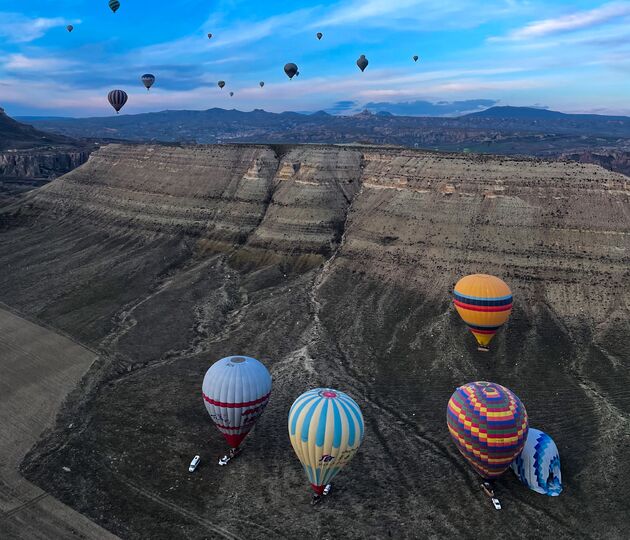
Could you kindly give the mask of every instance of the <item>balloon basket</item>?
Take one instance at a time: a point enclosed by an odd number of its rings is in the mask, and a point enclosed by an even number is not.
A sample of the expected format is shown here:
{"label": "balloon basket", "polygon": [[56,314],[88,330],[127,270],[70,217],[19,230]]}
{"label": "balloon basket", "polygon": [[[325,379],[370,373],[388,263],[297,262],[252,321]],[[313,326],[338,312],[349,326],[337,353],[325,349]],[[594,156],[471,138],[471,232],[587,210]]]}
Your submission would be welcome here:
{"label": "balloon basket", "polygon": [[239,447],[235,448],[231,448],[228,454],[219,459],[218,464],[220,466],[224,466],[228,464],[231,460],[237,457],[242,453],[242,449]]}

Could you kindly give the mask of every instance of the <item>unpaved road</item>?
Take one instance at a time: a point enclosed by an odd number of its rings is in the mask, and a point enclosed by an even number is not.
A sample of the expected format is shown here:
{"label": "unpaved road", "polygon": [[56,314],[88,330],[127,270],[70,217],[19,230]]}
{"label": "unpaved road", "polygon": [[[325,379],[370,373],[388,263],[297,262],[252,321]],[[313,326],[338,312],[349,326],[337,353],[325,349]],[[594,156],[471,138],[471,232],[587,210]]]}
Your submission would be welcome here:
{"label": "unpaved road", "polygon": [[[3,430],[0,445],[0,538],[40,538],[44,539],[77,538],[117,538],[88,519],[65,505],[22,477],[17,470],[22,458],[45,430],[51,426],[65,397],[76,385],[96,358],[95,354],[75,342],[52,331],[32,323],[0,307],[0,365],[3,373],[0,379],[0,424]],[[78,474],[71,470],[67,474]]]}

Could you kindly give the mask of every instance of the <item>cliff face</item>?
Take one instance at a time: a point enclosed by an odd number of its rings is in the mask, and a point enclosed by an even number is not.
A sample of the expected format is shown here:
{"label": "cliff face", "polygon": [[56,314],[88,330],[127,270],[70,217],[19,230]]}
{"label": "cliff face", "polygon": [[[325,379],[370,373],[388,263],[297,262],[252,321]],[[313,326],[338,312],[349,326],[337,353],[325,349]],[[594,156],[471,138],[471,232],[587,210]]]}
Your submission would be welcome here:
{"label": "cliff face", "polygon": [[[0,301],[40,318],[103,351],[102,369],[68,408],[79,430],[68,430],[66,418],[24,465],[28,476],[121,536],[182,534],[177,520],[186,515],[186,535],[213,535],[213,523],[246,539],[264,533],[297,538],[313,533],[351,538],[475,535],[504,538],[506,518],[515,536],[596,536],[627,537],[630,419],[629,373],[630,189],[627,178],[593,165],[364,147],[312,146],[231,146],[189,147],[111,145],[91,155],[86,164],[0,211]],[[496,485],[505,510],[496,513],[479,490],[477,479],[451,444],[445,424],[445,406],[454,388],[465,381],[486,379],[511,387],[526,404],[532,426],[549,432],[560,448],[566,492],[552,500],[526,490],[508,472]],[[336,481],[337,490],[319,513],[307,506],[307,484],[286,440],[286,413],[293,399],[306,388],[325,384],[348,391],[361,405],[368,427],[365,443],[354,462]],[[246,457],[218,474],[211,464],[185,482],[180,472],[195,452],[211,461],[224,447],[209,425],[198,393],[204,372],[214,360],[237,351],[259,357],[272,369],[275,395],[255,432],[248,439]],[[491,353],[479,354],[449,300],[456,279],[471,272],[490,272],[506,280],[516,295],[511,322],[496,336]],[[81,479],[60,472],[63,465],[82,471]]]}
{"label": "cliff face", "polygon": [[63,175],[86,162],[89,155],[89,151],[58,151],[48,152],[42,151],[34,152],[10,152],[0,153],[0,177],[27,178],[54,178]]}

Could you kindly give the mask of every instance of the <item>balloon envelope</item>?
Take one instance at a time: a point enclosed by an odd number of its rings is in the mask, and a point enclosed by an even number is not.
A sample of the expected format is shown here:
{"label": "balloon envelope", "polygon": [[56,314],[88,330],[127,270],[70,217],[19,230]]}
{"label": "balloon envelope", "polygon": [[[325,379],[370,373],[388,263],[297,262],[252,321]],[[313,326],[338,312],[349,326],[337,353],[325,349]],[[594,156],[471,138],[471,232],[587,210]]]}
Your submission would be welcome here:
{"label": "balloon envelope", "polygon": [[259,85],[261,88],[264,87],[265,84],[264,81],[260,81],[259,84]]}
{"label": "balloon envelope", "polygon": [[323,38],[323,33],[319,32],[317,32],[316,36],[318,40],[321,40],[322,36]]}
{"label": "balloon envelope", "polygon": [[108,92],[108,100],[110,104],[116,111],[118,113],[120,109],[124,106],[127,101],[128,97],[126,92],[122,90],[116,89]]}
{"label": "balloon envelope", "polygon": [[289,437],[294,450],[304,469],[314,491],[321,496],[325,487],[355,455],[362,441],[364,433],[364,423],[360,408],[354,400],[344,393],[337,390],[326,388],[317,388],[306,392],[297,398],[291,407],[288,418]]}
{"label": "balloon envelope", "polygon": [[271,392],[272,380],[267,368],[256,359],[244,356],[230,356],[216,362],[209,368],[204,377],[202,387],[202,393],[205,406],[211,418],[230,446],[234,448],[238,447],[247,435],[263,412],[269,400]]}
{"label": "balloon envelope", "polygon": [[536,492],[550,496],[557,496],[563,491],[562,483],[559,453],[555,443],[548,434],[530,427],[525,445],[522,451],[511,464],[511,468],[524,485]]}
{"label": "balloon envelope", "polygon": [[114,11],[114,13],[119,9],[120,5],[120,2],[117,0],[110,0],[109,2],[109,6],[113,13]]}
{"label": "balloon envelope", "polygon": [[528,416],[524,406],[517,396],[508,389],[496,383],[481,381],[465,384],[457,389],[450,398],[447,408],[447,423],[449,431],[459,451],[482,477],[490,479],[501,475],[521,451],[526,441],[528,430]]}
{"label": "balloon envelope", "polygon": [[291,79],[297,74],[298,70],[298,66],[294,63],[286,63],[284,67],[284,71],[287,76]]}
{"label": "balloon envelope", "polygon": [[229,92],[230,97],[232,97],[234,94],[234,92],[232,91]]}
{"label": "balloon envelope", "polygon": [[211,39],[213,35],[212,33],[208,33],[207,35],[208,39]]}
{"label": "balloon envelope", "polygon": [[220,80],[222,81],[218,81],[217,85],[222,89],[225,85],[225,81]]}
{"label": "balloon envelope", "polygon": [[474,274],[466,276],[459,280],[454,289],[454,305],[462,319],[466,323],[480,345],[484,347],[488,345],[498,330],[508,319],[511,312],[513,299],[511,291],[507,284],[497,277],[484,274]]}
{"label": "balloon envelope", "polygon": [[72,32],[74,28],[73,25],[67,25],[66,28],[68,32]]}
{"label": "balloon envelope", "polygon": [[151,74],[145,74],[141,76],[141,80],[145,87],[146,87],[148,91],[154,83],[155,81],[155,76]]}
{"label": "balloon envelope", "polygon": [[418,62],[416,61],[420,58],[416,55],[414,55],[413,58],[414,62]]}
{"label": "balloon envelope", "polygon": [[365,55],[361,55],[357,61],[356,63],[360,70],[363,72],[368,65],[369,63]]}

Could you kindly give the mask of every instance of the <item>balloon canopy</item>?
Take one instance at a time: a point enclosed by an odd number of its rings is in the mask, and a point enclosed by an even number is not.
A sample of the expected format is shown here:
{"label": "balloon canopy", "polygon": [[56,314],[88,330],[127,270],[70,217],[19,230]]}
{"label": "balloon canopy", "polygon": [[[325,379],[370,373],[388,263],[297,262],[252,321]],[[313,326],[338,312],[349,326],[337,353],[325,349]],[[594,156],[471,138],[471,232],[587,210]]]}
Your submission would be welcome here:
{"label": "balloon canopy", "polygon": [[253,358],[245,356],[230,356],[215,362],[207,371],[204,377],[202,387],[202,394],[205,406],[209,415],[219,430],[232,448],[237,448],[250,431],[263,412],[270,398],[272,384],[272,380],[268,370],[262,363]]}
{"label": "balloon canopy", "polygon": [[287,76],[291,79],[298,73],[298,66],[294,63],[286,63],[284,67],[284,71]]}
{"label": "balloon canopy", "polygon": [[536,492],[550,496],[558,496],[563,490],[562,482],[559,452],[554,442],[549,435],[537,429],[530,428],[528,434],[526,442],[522,451],[511,464],[511,468],[524,485]]}
{"label": "balloon canopy", "polygon": [[318,40],[321,40],[322,36],[323,38],[323,33],[319,32],[317,32],[316,36]]}
{"label": "balloon canopy", "polygon": [[356,62],[357,65],[362,72],[365,70],[369,63],[365,55],[361,55],[357,61]]}
{"label": "balloon canopy", "polygon": [[219,81],[218,81],[217,85],[222,89],[225,85],[226,84],[225,81],[221,80]]}
{"label": "balloon canopy", "polygon": [[499,328],[507,321],[512,309],[513,297],[510,289],[507,284],[497,277],[485,274],[474,274],[463,277],[456,283],[453,293],[455,307],[462,319],[468,326],[480,346],[485,347],[489,344]]}
{"label": "balloon canopy", "polygon": [[109,6],[113,13],[114,12],[115,13],[120,7],[120,2],[117,0],[110,0],[109,2]]}
{"label": "balloon canopy", "polygon": [[490,479],[501,475],[521,451],[526,441],[528,429],[528,417],[525,407],[516,395],[507,388],[492,382],[479,381],[466,384],[458,388],[450,398],[447,408],[447,423],[449,431],[459,451],[482,477]]}
{"label": "balloon canopy", "polygon": [[322,494],[325,487],[355,455],[362,441],[364,434],[364,422],[360,408],[354,400],[344,393],[330,388],[317,388],[308,391],[297,398],[291,407],[288,418],[289,437],[294,450],[304,469],[313,489],[318,495]]}
{"label": "balloon canopy", "polygon": [[116,89],[108,92],[108,100],[110,104],[116,111],[117,114],[128,100],[128,96],[126,92],[122,90]]}
{"label": "balloon canopy", "polygon": [[146,87],[148,91],[154,83],[155,81],[155,76],[151,74],[145,74],[141,76],[141,80],[145,87]]}

